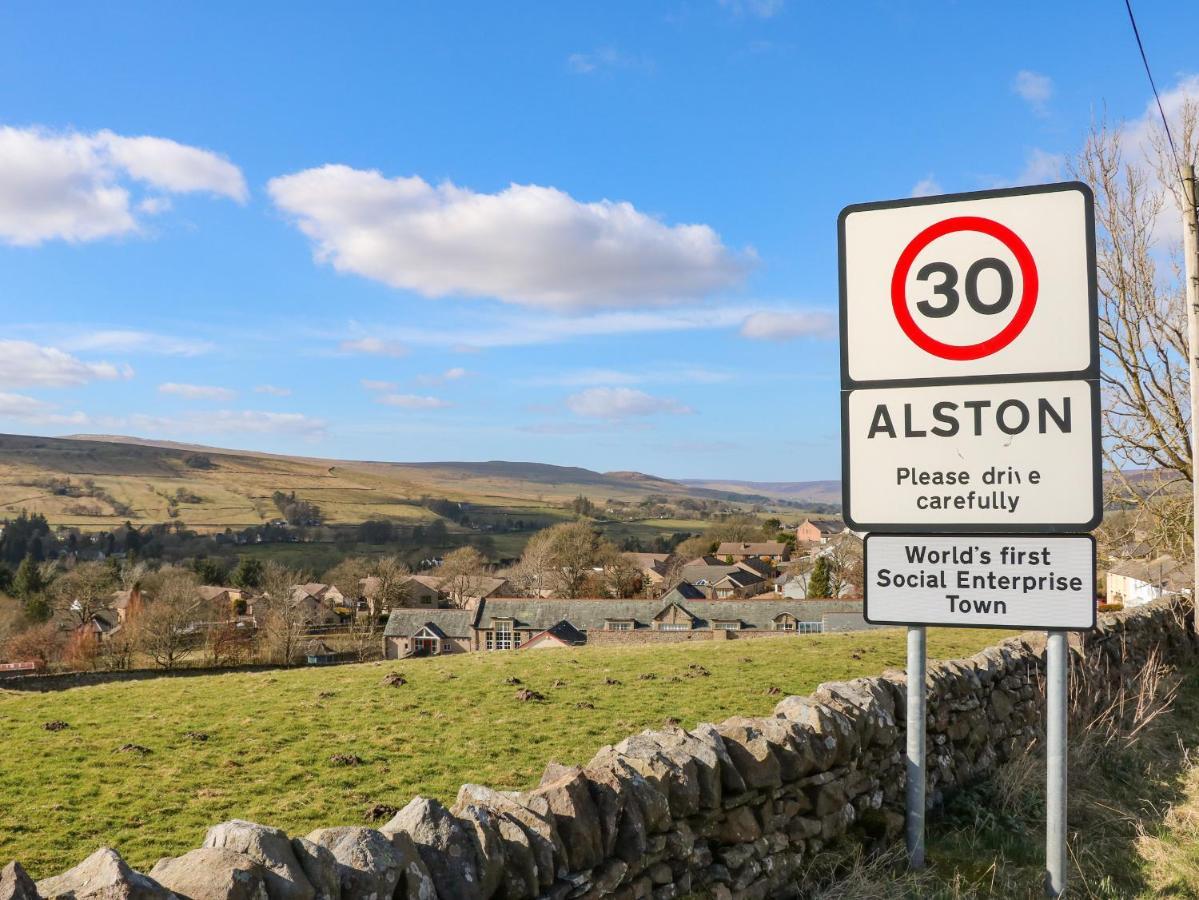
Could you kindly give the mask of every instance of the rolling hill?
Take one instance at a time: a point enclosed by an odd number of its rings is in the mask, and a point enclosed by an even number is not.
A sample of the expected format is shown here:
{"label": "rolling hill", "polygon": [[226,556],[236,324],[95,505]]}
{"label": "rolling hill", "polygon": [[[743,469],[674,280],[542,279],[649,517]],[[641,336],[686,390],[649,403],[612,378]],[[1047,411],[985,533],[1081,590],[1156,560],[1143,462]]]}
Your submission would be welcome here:
{"label": "rolling hill", "polygon": [[684,483],[635,472],[597,472],[582,468],[510,461],[417,463],[343,460],[278,455],[107,435],[83,435],[55,438],[0,434],[0,518],[25,509],[46,515],[52,524],[99,530],[129,520],[139,525],[176,520],[198,530],[220,530],[264,523],[279,516],[271,496],[278,490],[320,505],[329,524],[352,524],[377,516],[413,524],[438,518],[420,503],[422,496],[444,498],[514,516],[561,515],[563,506],[581,493],[596,501],[621,501],[634,504],[649,497],[709,499],[748,505],[768,502],[766,492],[738,488],[739,482]]}
{"label": "rolling hill", "polygon": [[728,480],[681,479],[680,483],[694,489],[701,489],[758,495],[778,500],[786,500],[803,503],[840,504],[842,497],[841,481],[837,480],[791,482],[767,482]]}

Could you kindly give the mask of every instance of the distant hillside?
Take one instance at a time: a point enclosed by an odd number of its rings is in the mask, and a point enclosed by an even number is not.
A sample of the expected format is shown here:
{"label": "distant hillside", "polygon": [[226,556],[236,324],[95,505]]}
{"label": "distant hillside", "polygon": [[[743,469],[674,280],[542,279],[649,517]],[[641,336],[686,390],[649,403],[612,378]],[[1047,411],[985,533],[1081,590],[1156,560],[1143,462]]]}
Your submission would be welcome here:
{"label": "distant hillside", "polygon": [[736,480],[698,479],[679,479],[680,483],[693,488],[761,495],[769,498],[799,502],[807,502],[827,504],[840,504],[842,497],[841,480],[794,482],[761,482]]}
{"label": "distant hillside", "polygon": [[580,493],[595,501],[621,501],[635,504],[649,497],[719,500],[747,505],[765,502],[765,496],[726,487],[683,483],[636,472],[597,472],[582,468],[509,461],[415,463],[326,459],[261,453],[110,435],[82,435],[60,438],[0,434],[0,518],[24,509],[45,514],[52,523],[91,528],[109,527],[127,519],[139,524],[177,520],[197,529],[220,529],[258,524],[279,516],[271,496],[278,490],[320,505],[329,524],[356,523],[375,516],[416,523],[438,518],[420,502],[423,497],[443,498],[526,518],[557,514]]}

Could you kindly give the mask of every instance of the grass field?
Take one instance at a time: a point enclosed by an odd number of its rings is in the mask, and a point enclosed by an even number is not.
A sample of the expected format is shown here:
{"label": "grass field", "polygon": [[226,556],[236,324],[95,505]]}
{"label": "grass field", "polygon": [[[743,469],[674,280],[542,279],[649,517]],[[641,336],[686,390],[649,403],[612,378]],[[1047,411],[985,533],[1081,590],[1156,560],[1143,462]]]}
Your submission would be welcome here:
{"label": "grass field", "polygon": [[[599,747],[674,716],[686,727],[739,714],[768,714],[779,698],[766,693],[774,685],[786,693],[809,693],[818,683],[870,674],[904,663],[905,641],[901,630],[645,648],[587,648],[561,652],[485,654],[317,669],[160,679],[77,688],[53,694],[0,694],[0,861],[18,859],[38,878],[75,864],[100,845],[115,845],[136,868],[200,845],[206,826],[235,816],[260,821],[302,834],[319,825],[359,823],[373,803],[402,806],[417,792],[450,801],[463,781],[517,789],[535,785],[548,760],[584,764]],[[929,656],[946,658],[968,655],[1007,633],[931,629]],[[518,702],[510,677],[547,696],[545,702]],[[329,758],[337,753],[361,756],[361,766],[335,766]],[[403,672],[407,685],[385,688],[380,680],[391,671]],[[59,719],[70,725],[61,731],[46,730],[42,725]],[[145,754],[119,750],[128,743],[148,748]],[[709,676],[688,667],[701,662]]]}

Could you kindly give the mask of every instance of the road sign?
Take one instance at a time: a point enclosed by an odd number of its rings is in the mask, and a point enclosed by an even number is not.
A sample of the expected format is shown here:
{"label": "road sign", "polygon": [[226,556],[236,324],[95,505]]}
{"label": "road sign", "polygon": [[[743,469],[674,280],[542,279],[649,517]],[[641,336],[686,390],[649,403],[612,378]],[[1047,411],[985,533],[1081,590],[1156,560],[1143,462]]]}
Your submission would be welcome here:
{"label": "road sign", "polygon": [[1098,384],[1083,380],[961,384],[861,389],[843,392],[843,515],[850,528],[863,531],[1001,532],[1038,531],[1060,532],[1089,531],[1102,520],[1099,402]]}
{"label": "road sign", "polygon": [[1095,542],[1090,536],[894,535],[871,534],[865,539],[864,559],[865,619],[871,623],[1061,629],[1092,629],[1095,624]]}
{"label": "road sign", "polygon": [[839,217],[843,388],[867,385],[1061,376],[1092,379],[1098,378],[1093,200],[1089,188],[1080,182],[848,206]]}

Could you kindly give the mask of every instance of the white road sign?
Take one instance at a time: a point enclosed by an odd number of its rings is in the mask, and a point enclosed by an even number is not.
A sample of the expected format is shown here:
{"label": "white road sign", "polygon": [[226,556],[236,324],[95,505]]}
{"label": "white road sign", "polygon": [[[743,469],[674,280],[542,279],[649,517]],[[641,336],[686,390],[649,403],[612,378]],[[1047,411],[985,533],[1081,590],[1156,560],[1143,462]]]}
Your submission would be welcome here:
{"label": "white road sign", "polygon": [[945,532],[1089,531],[1099,523],[1102,514],[1101,473],[1098,463],[1098,386],[1092,381],[1066,380],[861,389],[843,392],[843,514],[851,529],[867,531],[915,530]]}
{"label": "white road sign", "polygon": [[908,383],[1055,374],[1093,379],[1098,377],[1098,348],[1095,330],[1096,300],[1092,198],[1089,188],[1081,182],[848,206],[839,218],[843,387],[890,382]]}
{"label": "white road sign", "polygon": [[1095,623],[1095,544],[1090,536],[871,535],[865,541],[865,618],[872,623],[1091,630]]}

